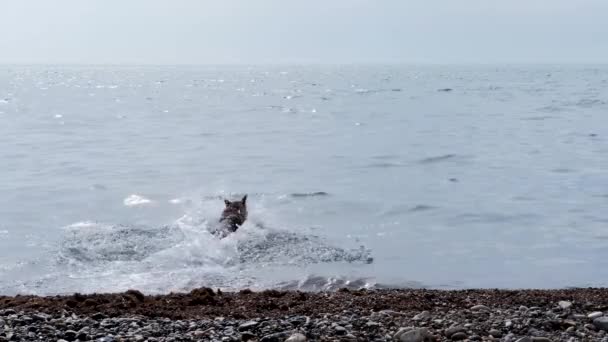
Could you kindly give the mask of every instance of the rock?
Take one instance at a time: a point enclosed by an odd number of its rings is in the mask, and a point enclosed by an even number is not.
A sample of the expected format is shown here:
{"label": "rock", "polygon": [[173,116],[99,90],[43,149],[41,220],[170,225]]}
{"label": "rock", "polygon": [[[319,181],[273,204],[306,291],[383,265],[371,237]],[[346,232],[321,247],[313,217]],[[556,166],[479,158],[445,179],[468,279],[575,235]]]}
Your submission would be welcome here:
{"label": "rock", "polygon": [[367,328],[374,329],[380,327],[381,325],[380,323],[372,321],[369,321],[365,324]]}
{"label": "rock", "polygon": [[285,340],[289,335],[289,333],[287,332],[278,332],[280,333],[275,333],[263,336],[260,340],[260,342],[281,342]]}
{"label": "rock", "polygon": [[306,336],[300,333],[296,333],[292,335],[287,339],[286,338],[285,342],[303,342],[307,341],[307,340]]}
{"label": "rock", "polygon": [[502,337],[502,332],[496,329],[492,329],[489,331],[489,335],[495,338],[499,338]]}
{"label": "rock", "polygon": [[597,329],[595,325],[591,324],[585,324],[584,327],[588,330],[593,331],[597,331]]}
{"label": "rock", "polygon": [[466,333],[462,332],[458,332],[450,336],[451,340],[457,341],[467,339],[468,335]]}
{"label": "rock", "polygon": [[513,326],[513,322],[511,320],[507,320],[506,322],[505,320],[505,327],[509,329]]}
{"label": "rock", "polygon": [[395,340],[399,340],[399,337],[406,332],[410,331],[414,329],[413,327],[402,327],[394,334],[393,339]]}
{"label": "rock", "polygon": [[459,326],[454,326],[445,330],[444,333],[446,337],[450,337],[455,334],[459,332],[464,332],[467,330],[463,327]]}
{"label": "rock", "polygon": [[525,336],[527,337],[523,337],[517,340],[516,342],[531,342],[533,341],[531,337]]}
{"label": "rock", "polygon": [[396,341],[403,342],[422,342],[431,341],[432,337],[431,336],[426,328],[417,328],[419,329],[415,329],[407,331],[400,335]]}
{"label": "rock", "polygon": [[490,308],[484,305],[476,305],[470,308],[473,311],[490,311]]}
{"label": "rock", "polygon": [[552,340],[546,337],[532,337],[531,340],[531,342],[552,342]]}
{"label": "rock", "polygon": [[246,332],[241,333],[241,341],[247,341],[256,339],[258,337],[254,334],[246,331]]}
{"label": "rock", "polygon": [[337,335],[345,335],[347,332],[346,328],[343,327],[339,325],[335,327],[334,330],[335,331]]}
{"label": "rock", "polygon": [[427,320],[431,318],[431,315],[429,311],[424,311],[418,314],[413,317],[413,320],[419,321],[420,320]]}
{"label": "rock", "polygon": [[249,321],[239,325],[238,329],[240,332],[250,330],[258,326],[259,322],[255,321]]}
{"label": "rock", "polygon": [[68,330],[64,332],[64,338],[68,341],[74,341],[76,339],[77,333],[77,332],[72,330]]}
{"label": "rock", "polygon": [[558,301],[558,306],[563,310],[569,309],[572,305],[573,304],[569,301],[560,301],[559,303]]}
{"label": "rock", "polygon": [[603,312],[599,311],[595,311],[597,312],[593,312],[587,315],[588,318],[591,319],[595,319],[603,316]]}
{"label": "rock", "polygon": [[593,323],[594,325],[597,329],[605,331],[608,331],[608,317],[599,317],[595,319],[594,318]]}

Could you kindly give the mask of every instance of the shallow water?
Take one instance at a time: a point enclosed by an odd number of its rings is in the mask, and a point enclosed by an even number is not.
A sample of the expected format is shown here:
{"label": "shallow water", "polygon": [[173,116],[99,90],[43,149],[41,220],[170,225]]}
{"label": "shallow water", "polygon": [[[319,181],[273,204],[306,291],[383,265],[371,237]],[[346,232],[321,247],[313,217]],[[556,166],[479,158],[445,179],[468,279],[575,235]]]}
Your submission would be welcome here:
{"label": "shallow water", "polygon": [[[608,67],[574,66],[401,67],[385,66],[307,67],[27,67],[0,66],[0,293],[40,293],[118,291],[133,288],[159,293],[209,286],[224,288],[296,288],[310,290],[341,287],[532,287],[607,286],[608,280],[606,249],[608,245],[608,123]],[[249,193],[249,220],[240,231],[220,242],[207,232],[219,219],[223,197],[235,197]]]}

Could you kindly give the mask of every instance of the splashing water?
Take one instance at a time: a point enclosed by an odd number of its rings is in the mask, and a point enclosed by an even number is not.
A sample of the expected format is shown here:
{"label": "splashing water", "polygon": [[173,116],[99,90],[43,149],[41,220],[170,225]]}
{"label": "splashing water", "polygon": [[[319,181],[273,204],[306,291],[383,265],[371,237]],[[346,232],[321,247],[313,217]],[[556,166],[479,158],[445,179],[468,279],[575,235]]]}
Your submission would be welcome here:
{"label": "splashing water", "polygon": [[[259,222],[248,221],[236,232],[223,239],[219,239],[210,233],[216,223],[216,219],[209,219],[202,214],[209,208],[215,207],[216,197],[211,197],[170,225],[154,227],[106,224],[87,221],[75,223],[64,228],[64,235],[54,253],[55,257],[50,267],[53,271],[44,277],[6,287],[5,292],[20,292],[44,294],[74,292],[112,292],[135,288],[151,293],[165,293],[169,291],[185,291],[202,286],[216,287],[229,290],[247,287],[258,288],[276,287],[288,281],[299,283],[298,279],[259,279],[258,269],[300,269],[313,264],[341,262],[366,264],[372,262],[371,251],[362,246],[352,249],[333,246],[317,236],[267,227]],[[308,282],[303,282],[303,287],[314,289]]]}

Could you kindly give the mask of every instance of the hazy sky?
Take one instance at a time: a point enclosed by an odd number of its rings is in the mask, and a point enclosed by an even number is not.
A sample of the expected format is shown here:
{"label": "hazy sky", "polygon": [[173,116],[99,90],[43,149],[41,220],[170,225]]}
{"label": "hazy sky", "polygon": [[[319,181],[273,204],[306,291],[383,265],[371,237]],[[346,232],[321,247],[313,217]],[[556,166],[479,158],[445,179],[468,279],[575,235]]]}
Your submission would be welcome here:
{"label": "hazy sky", "polygon": [[259,63],[608,63],[608,0],[289,0],[0,0],[0,63],[158,64]]}

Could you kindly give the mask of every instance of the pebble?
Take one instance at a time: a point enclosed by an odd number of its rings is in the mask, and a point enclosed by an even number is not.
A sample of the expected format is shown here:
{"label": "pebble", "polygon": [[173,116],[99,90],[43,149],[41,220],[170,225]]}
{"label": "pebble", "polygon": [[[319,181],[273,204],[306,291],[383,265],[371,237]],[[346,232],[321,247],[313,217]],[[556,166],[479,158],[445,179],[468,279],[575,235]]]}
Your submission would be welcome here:
{"label": "pebble", "polygon": [[564,310],[569,309],[572,305],[573,304],[569,301],[562,301],[558,302],[559,307]]}
{"label": "pebble", "polygon": [[476,305],[470,308],[472,309],[470,310],[475,311],[490,311],[490,308],[484,305]]}
{"label": "pebble", "polygon": [[463,327],[459,326],[454,326],[445,330],[445,336],[450,337],[455,334],[459,332],[463,332],[467,330]]}
{"label": "pebble", "polygon": [[531,340],[531,342],[552,342],[552,340],[546,337],[532,337]]}
{"label": "pebble", "polygon": [[[104,314],[93,311],[88,317],[81,313],[75,315],[66,308],[50,315],[30,309],[23,312],[12,310],[0,310],[0,342],[15,341],[85,341],[108,342],[128,341],[173,342],[189,340],[221,341],[296,342],[312,340],[341,341],[368,341],[381,342],[394,341],[415,342],[446,341],[476,341],[529,342],[568,341],[571,337],[576,341],[607,341],[608,318],[600,312],[582,312],[574,304],[568,311],[556,309],[554,301],[543,306],[524,310],[518,306],[508,307],[497,305],[491,310],[485,305],[469,307],[473,311],[451,308],[425,311],[413,310],[385,313],[362,310],[355,307],[334,314],[319,312],[309,316],[284,314],[273,317],[251,317],[240,319],[228,317],[201,319],[178,319],[158,318],[124,314],[118,317],[108,317]],[[399,328],[400,323],[407,323],[417,325]]]}
{"label": "pebble", "polygon": [[502,337],[502,332],[496,329],[492,329],[489,331],[489,335],[493,337],[498,338]]}
{"label": "pebble", "polygon": [[413,320],[419,321],[420,320],[427,320],[431,318],[431,315],[429,311],[424,311],[418,314],[413,317]]}
{"label": "pebble", "polygon": [[458,332],[450,336],[451,340],[457,341],[467,339],[468,337],[469,336],[465,333],[463,332]]}
{"label": "pebble", "polygon": [[239,325],[238,330],[241,331],[245,331],[250,330],[255,327],[259,324],[257,321],[249,321]]}
{"label": "pebble", "polygon": [[300,333],[296,333],[292,335],[289,338],[284,341],[286,342],[306,342],[307,340],[306,336]]}
{"label": "pebble", "polygon": [[402,342],[423,342],[430,339],[430,335],[427,329],[425,328],[420,328],[416,329],[410,330],[402,334],[398,337],[397,341]]}
{"label": "pebble", "polygon": [[603,312],[599,311],[595,311],[597,312],[593,312],[587,315],[588,318],[591,319],[595,319],[603,316]]}
{"label": "pebble", "polygon": [[346,328],[343,327],[338,325],[334,328],[335,332],[339,335],[345,335],[347,332]]}
{"label": "pebble", "polygon": [[598,317],[593,320],[593,324],[597,329],[605,331],[608,331],[608,317]]}

